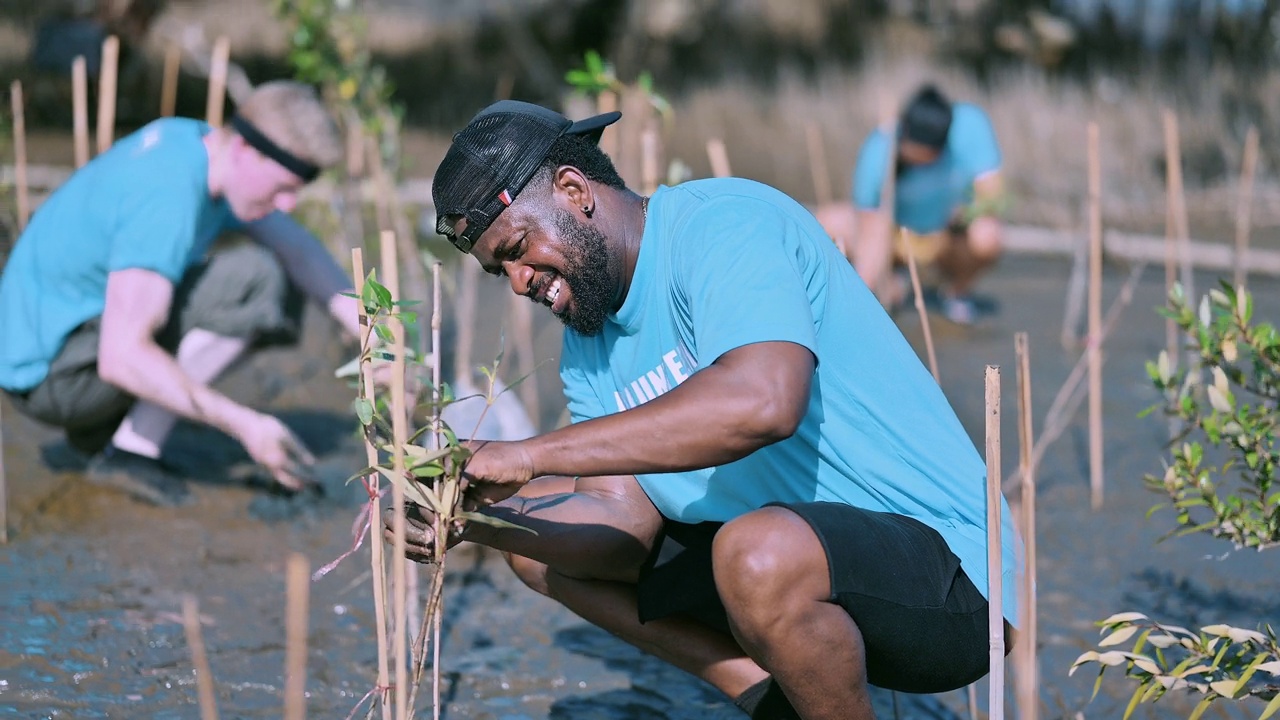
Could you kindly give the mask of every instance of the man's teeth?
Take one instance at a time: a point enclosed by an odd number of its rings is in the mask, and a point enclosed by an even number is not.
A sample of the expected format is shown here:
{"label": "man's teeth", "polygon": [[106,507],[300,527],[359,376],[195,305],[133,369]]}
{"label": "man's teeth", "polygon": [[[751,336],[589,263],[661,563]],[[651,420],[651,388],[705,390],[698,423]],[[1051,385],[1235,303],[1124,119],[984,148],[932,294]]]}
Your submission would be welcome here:
{"label": "man's teeth", "polygon": [[557,278],[549,288],[546,295],[547,300],[553,303],[556,301],[561,290],[562,284],[562,279]]}

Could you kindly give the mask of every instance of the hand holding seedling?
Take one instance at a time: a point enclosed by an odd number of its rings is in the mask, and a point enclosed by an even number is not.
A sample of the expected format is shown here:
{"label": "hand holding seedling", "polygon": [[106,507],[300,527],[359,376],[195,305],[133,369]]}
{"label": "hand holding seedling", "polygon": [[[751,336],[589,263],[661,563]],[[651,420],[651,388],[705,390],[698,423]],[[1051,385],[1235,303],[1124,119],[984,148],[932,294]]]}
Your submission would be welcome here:
{"label": "hand holding seedling", "polygon": [[521,442],[490,441],[471,446],[472,453],[464,465],[462,476],[466,484],[464,497],[470,507],[484,507],[501,501],[515,494],[534,477],[533,460]]}
{"label": "hand holding seedling", "polygon": [[[406,506],[405,515],[405,540],[406,546],[405,557],[419,563],[432,564],[436,563],[436,534],[435,530],[436,514],[425,508],[411,503]],[[394,530],[395,514],[393,509],[388,508],[383,511],[384,539],[389,545],[394,543]],[[462,532],[456,526],[450,531],[446,551],[463,541]]]}
{"label": "hand holding seedling", "polygon": [[253,460],[267,469],[276,481],[289,490],[301,490],[309,477],[308,469],[315,461],[314,457],[294,434],[278,419],[270,415],[259,413],[253,415],[250,421],[239,428],[238,438]]}

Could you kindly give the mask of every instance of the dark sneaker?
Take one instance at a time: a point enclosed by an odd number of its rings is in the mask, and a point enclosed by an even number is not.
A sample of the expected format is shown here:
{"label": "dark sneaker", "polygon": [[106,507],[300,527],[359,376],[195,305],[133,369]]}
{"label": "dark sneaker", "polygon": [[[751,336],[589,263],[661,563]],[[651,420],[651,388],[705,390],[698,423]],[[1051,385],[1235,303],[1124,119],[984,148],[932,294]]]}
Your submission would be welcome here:
{"label": "dark sneaker", "polygon": [[138,500],[161,507],[175,507],[188,503],[192,497],[185,481],[174,470],[158,460],[122,450],[113,446],[109,446],[90,461],[86,473],[88,480],[93,484],[122,491]]}

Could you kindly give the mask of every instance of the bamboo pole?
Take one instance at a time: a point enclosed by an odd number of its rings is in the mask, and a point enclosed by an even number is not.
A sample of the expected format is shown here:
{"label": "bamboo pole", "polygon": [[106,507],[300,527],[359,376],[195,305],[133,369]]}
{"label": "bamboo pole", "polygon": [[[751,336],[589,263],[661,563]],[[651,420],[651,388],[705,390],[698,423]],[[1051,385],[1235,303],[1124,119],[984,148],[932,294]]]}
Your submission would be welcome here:
{"label": "bamboo pole", "polygon": [[731,177],[731,169],[725,145],[721,139],[717,138],[712,138],[707,141],[707,151],[711,167],[713,177],[720,178]]}
{"label": "bamboo pole", "polygon": [[814,188],[816,205],[820,207],[830,204],[833,200],[833,195],[824,147],[823,139],[820,127],[815,122],[808,122],[806,126],[806,137]]}
{"label": "bamboo pole", "polygon": [[[1189,262],[1186,256],[1190,252],[1184,245],[1190,240],[1181,169],[1179,134],[1176,115],[1166,107],[1163,112],[1163,125],[1166,155],[1166,179],[1167,201],[1166,226],[1166,297],[1177,281],[1177,267],[1180,261],[1184,263]],[[1179,333],[1175,321],[1169,317],[1166,321],[1166,346],[1171,363],[1179,363]],[[1190,282],[1189,268],[1183,267],[1182,288],[1188,300],[1193,297],[1193,289]],[[1177,429],[1171,420],[1171,434]]]}
{"label": "bamboo pole", "polygon": [[98,98],[97,133],[97,153],[101,154],[106,152],[114,142],[114,130],[116,109],[119,39],[113,35],[105,38],[102,49]]}
{"label": "bamboo pole", "polygon": [[87,66],[86,59],[82,56],[77,56],[73,62],[72,69],[73,103],[73,138],[75,165],[77,169],[88,163],[90,151],[88,123],[88,95]]}
{"label": "bamboo pole", "polygon": [[644,129],[641,134],[641,141],[642,161],[641,165],[642,185],[642,195],[652,195],[656,191],[661,180],[661,154],[660,139],[656,128],[651,126]]}
{"label": "bamboo pole", "polygon": [[15,159],[15,180],[17,223],[19,232],[25,229],[30,213],[30,204],[27,179],[27,168],[24,101],[21,81],[15,79],[11,84],[11,105],[13,120],[13,135]]}
{"label": "bamboo pole", "polygon": [[1038,716],[1037,621],[1037,557],[1036,540],[1035,479],[1031,456],[1034,444],[1029,340],[1026,332],[1015,333],[1015,350],[1017,358],[1018,405],[1019,421],[1019,469],[1021,476],[1021,527],[1024,540],[1024,558],[1019,606],[1021,610],[1021,648],[1017,688],[1018,720],[1036,720]]}
{"label": "bamboo pole", "polygon": [[1001,505],[1000,374],[1000,366],[988,365],[985,371],[987,496],[987,557],[989,610],[988,614],[990,655],[988,717],[1004,720],[1004,655],[1003,578],[1001,524]]}
{"label": "bamboo pole", "polygon": [[1248,251],[1251,225],[1251,214],[1254,184],[1258,155],[1259,138],[1257,128],[1252,125],[1247,132],[1246,137],[1236,216],[1236,231],[1233,281],[1238,292],[1244,291],[1247,281],[1247,269],[1245,265],[1245,257]]}
{"label": "bamboo pole", "polygon": [[7,508],[7,484],[5,471],[4,456],[3,423],[2,410],[0,408],[0,544],[7,544],[8,540]]}
{"label": "bamboo pole", "polygon": [[1099,150],[1099,130],[1096,121],[1088,124],[1088,189],[1090,201],[1090,276],[1088,306],[1088,334],[1087,351],[1089,359],[1089,420],[1091,507],[1096,510],[1102,507],[1104,491],[1102,392],[1102,321],[1101,298],[1102,242],[1101,177]]}
{"label": "bamboo pole", "polygon": [[309,600],[309,564],[307,558],[300,553],[292,553],[288,559],[286,574],[286,648],[283,720],[303,720],[306,715],[306,700],[305,696],[307,653]]}
{"label": "bamboo pole", "polygon": [[179,45],[171,42],[167,44],[164,59],[160,107],[160,117],[171,117],[175,115],[176,109],[177,94],[181,63],[181,49]]}
{"label": "bamboo pole", "polygon": [[909,272],[914,296],[915,306],[920,316],[929,367],[936,383],[940,384],[940,375],[928,316],[913,250],[910,242],[909,231],[903,227],[900,232],[903,241],[904,251],[907,256]]}
{"label": "bamboo pole", "polygon": [[183,597],[183,623],[197,681],[197,690],[201,720],[217,720],[218,716],[213,678],[207,658],[206,651],[202,636],[197,600],[191,595]]}
{"label": "bamboo pole", "polygon": [[[442,620],[443,616],[441,609],[444,575],[444,551],[437,551],[439,561],[432,591],[434,602],[431,616],[433,623],[433,720],[439,720],[441,715],[440,683]],[[435,262],[432,267],[433,281],[433,309],[431,321],[432,341],[432,351],[438,359],[441,355],[442,349],[441,337],[442,315],[442,303],[441,262]],[[439,397],[432,416],[431,449],[438,450],[441,446],[441,422]],[[432,368],[433,393],[438,393],[442,385],[441,367],[438,361]],[[447,536],[448,529],[437,519],[436,525],[437,537]]]}
{"label": "bamboo pole", "polygon": [[[405,554],[405,493],[401,483],[392,483],[393,534],[393,595],[392,599],[394,642],[395,711],[397,720],[407,718],[409,682],[408,676],[407,605],[407,573]],[[408,441],[408,410],[405,405],[405,327],[398,319],[392,318],[389,323],[394,338],[392,375],[390,384],[393,440],[393,471],[397,477],[407,477],[404,446]],[[394,232],[385,229],[380,236],[381,258],[385,284],[395,301],[401,301],[396,238]]]}
{"label": "bamboo pole", "polygon": [[[616,161],[619,147],[618,131],[614,125],[609,125],[603,131],[599,145],[602,151],[613,160]],[[618,111],[618,94],[610,90],[605,90],[600,92],[597,98],[597,114],[603,114]]]}
{"label": "bamboo pole", "polygon": [[[378,663],[377,697],[381,702],[383,720],[392,720],[392,707],[387,698],[390,682],[386,609],[386,567],[383,542],[379,528],[378,498],[380,491],[380,474],[375,471],[367,479],[370,492],[370,518],[369,531]],[[355,294],[361,298],[365,281],[365,271],[362,248],[354,248],[351,252]],[[362,395],[371,402],[375,395],[375,387],[371,362],[362,362],[361,375]],[[361,349],[368,348],[373,325],[366,312],[362,301],[358,301],[361,329]],[[366,429],[366,461],[371,468],[379,463],[378,451]]]}
{"label": "bamboo pole", "polygon": [[221,127],[223,122],[230,49],[230,42],[228,36],[220,36],[216,41],[213,49],[210,70],[206,114],[207,123],[214,128]]}

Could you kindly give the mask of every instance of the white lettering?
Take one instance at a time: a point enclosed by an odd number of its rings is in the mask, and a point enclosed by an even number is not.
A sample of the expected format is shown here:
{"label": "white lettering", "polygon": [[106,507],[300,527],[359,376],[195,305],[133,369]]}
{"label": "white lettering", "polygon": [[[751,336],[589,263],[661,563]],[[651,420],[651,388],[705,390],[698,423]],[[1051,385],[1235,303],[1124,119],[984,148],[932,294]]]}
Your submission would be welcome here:
{"label": "white lettering", "polygon": [[614,391],[614,397],[620,412],[628,409],[624,403],[624,402],[619,392]]}
{"label": "white lettering", "polygon": [[669,391],[670,385],[663,370],[661,365],[646,374],[647,379],[653,389],[655,397],[661,395]]}
{"label": "white lettering", "polygon": [[678,357],[677,352],[674,350],[663,356],[664,363],[671,373],[677,385],[685,381],[688,377],[683,370],[683,366]]}

